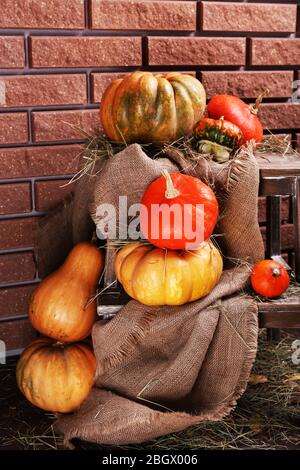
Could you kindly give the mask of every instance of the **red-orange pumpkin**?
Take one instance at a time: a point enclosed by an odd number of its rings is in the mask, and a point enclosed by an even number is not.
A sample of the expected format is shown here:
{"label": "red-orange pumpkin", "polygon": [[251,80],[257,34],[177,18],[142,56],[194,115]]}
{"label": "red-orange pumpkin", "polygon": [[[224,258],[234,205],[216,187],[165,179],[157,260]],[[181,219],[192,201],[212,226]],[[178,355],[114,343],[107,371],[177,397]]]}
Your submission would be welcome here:
{"label": "red-orange pumpkin", "polygon": [[[163,175],[150,184],[143,196],[141,202],[142,206],[140,215],[141,229],[146,238],[154,245],[160,248],[166,248],[174,250],[195,248],[210,237],[216,225],[218,214],[218,203],[215,195],[211,188],[204,183],[198,178],[180,173],[173,173],[170,175],[165,169]],[[158,211],[154,210],[155,206],[161,212],[158,218]]]}
{"label": "red-orange pumpkin", "polygon": [[253,290],[257,293],[263,296],[268,298],[272,298],[277,297],[284,293],[288,287],[290,282],[290,278],[286,270],[282,265],[277,262],[273,260],[264,260],[255,264],[251,276],[251,282]]}
{"label": "red-orange pumpkin", "polygon": [[253,140],[259,143],[262,141],[263,135],[263,128],[257,114],[259,106],[263,98],[268,92],[266,92],[259,96],[254,105],[248,105],[239,98],[235,96],[227,95],[217,95],[211,99],[207,107],[209,117],[216,119],[220,119],[223,116],[225,120],[229,121],[236,125],[241,130],[244,139],[244,143],[248,141]]}
{"label": "red-orange pumpkin", "polygon": [[33,293],[29,307],[29,318],[34,328],[46,336],[65,342],[79,341],[87,337],[90,333],[94,322],[96,318],[96,302],[94,298],[99,279],[104,266],[104,259],[103,252],[98,249],[94,244],[83,242],[76,245],[71,251],[63,265],[56,271],[43,280]]}
{"label": "red-orange pumpkin", "polygon": [[87,397],[94,383],[94,376],[96,369],[96,360],[92,351],[87,345],[82,343],[65,345],[59,344],[48,338],[40,338],[29,345],[22,354],[17,365],[16,375],[18,386],[27,399],[33,404],[47,411],[65,413],[70,412],[78,408]]}

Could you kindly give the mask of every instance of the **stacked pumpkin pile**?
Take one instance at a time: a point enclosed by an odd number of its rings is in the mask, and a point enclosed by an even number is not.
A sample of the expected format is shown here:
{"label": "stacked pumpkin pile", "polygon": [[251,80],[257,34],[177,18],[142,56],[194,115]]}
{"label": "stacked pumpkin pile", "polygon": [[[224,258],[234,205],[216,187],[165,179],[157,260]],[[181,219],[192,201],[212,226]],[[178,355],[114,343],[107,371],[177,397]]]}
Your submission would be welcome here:
{"label": "stacked pumpkin pile", "polygon": [[43,280],[33,294],[29,307],[29,318],[34,328],[45,336],[35,341],[25,349],[18,363],[16,373],[18,386],[27,399],[36,406],[48,411],[66,413],[75,410],[88,395],[93,385],[96,368],[96,361],[89,343],[81,341],[89,336],[96,317],[96,305],[95,294],[104,264],[103,252],[91,243],[79,243],[72,250],[64,263],[59,269]]}
{"label": "stacked pumpkin pile", "polygon": [[[212,189],[196,177],[163,171],[163,175],[151,183],[142,197],[141,204],[140,224],[147,241],[130,242],[118,251],[115,260],[115,275],[129,296],[146,305],[180,305],[197,300],[209,294],[219,281],[223,267],[221,254],[211,239],[218,217],[218,202]],[[102,252],[90,243],[81,243],[74,247],[63,266],[44,280],[33,294],[29,309],[29,317],[34,327],[46,337],[37,340],[26,349],[20,359],[17,369],[17,379],[20,389],[30,401],[41,408],[55,412],[69,412],[77,408],[87,396],[93,384],[96,360],[87,342],[72,344],[89,337],[96,315],[95,294],[104,263]],[[263,131],[256,113],[262,97],[251,107],[236,97],[226,95],[213,97],[207,107],[208,117],[203,117],[206,109],[206,95],[202,84],[195,78],[186,74],[174,73],[155,76],[149,72],[136,72],[124,78],[114,81],[105,92],[101,106],[101,118],[103,127],[108,138],[114,141],[162,144],[175,141],[182,136],[193,136],[193,144],[199,152],[212,154],[219,163],[234,157],[238,148],[251,140],[261,143]],[[271,261],[265,261],[253,270],[252,283],[256,291],[263,295],[269,292],[264,287],[274,286],[273,295],[279,295],[288,287],[289,277],[283,267]],[[155,217],[153,207],[158,207],[161,217]],[[185,230],[188,217],[190,230]],[[174,215],[179,207],[179,219]],[[198,220],[203,223],[199,231]]]}

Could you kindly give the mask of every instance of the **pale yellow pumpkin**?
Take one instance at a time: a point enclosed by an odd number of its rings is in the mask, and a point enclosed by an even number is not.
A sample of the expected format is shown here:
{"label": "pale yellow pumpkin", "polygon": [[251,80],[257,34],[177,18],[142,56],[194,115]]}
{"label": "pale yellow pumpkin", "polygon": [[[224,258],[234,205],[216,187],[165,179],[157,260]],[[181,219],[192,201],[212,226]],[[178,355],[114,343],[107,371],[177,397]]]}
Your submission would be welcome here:
{"label": "pale yellow pumpkin", "polygon": [[197,250],[189,251],[177,251],[160,249],[141,242],[131,243],[118,250],[115,260],[115,275],[128,295],[146,305],[180,305],[197,300],[209,294],[218,282],[222,273],[223,263],[221,255],[218,250],[211,241],[204,241]]}

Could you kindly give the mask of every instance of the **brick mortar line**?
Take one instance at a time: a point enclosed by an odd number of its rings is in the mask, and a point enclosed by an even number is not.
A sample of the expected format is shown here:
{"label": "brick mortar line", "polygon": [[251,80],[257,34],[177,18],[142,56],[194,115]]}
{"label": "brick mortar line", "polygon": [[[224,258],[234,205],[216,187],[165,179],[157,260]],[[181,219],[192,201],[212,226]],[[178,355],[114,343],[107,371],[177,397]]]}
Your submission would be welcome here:
{"label": "brick mortar line", "polygon": [[157,72],[170,71],[170,69],[177,71],[222,71],[226,72],[235,71],[262,71],[269,72],[300,70],[300,64],[272,65],[267,64],[263,65],[200,65],[187,64],[185,65],[153,65],[137,65],[113,67],[107,67],[103,66],[99,67],[95,66],[91,67],[56,67],[48,68],[46,67],[25,69],[21,68],[0,69],[0,76],[6,77],[10,76],[14,77],[23,76],[63,75],[67,75],[71,74],[76,75],[82,75],[88,72],[91,73],[101,73],[105,74],[114,73],[131,72],[137,70]]}
{"label": "brick mortar line", "polygon": [[296,31],[277,32],[259,31],[227,31],[211,30],[207,31],[197,30],[128,30],[118,30],[84,29],[70,30],[38,29],[4,28],[0,30],[0,36],[14,36],[23,37],[27,34],[30,37],[60,37],[65,38],[96,37],[103,38],[107,37],[120,38],[128,37],[132,38],[137,37],[142,37],[145,35],[153,37],[169,37],[173,38],[180,37],[210,37],[227,38],[246,37],[246,35],[250,35],[253,37],[272,38],[276,39],[289,38],[291,34],[295,34]]}

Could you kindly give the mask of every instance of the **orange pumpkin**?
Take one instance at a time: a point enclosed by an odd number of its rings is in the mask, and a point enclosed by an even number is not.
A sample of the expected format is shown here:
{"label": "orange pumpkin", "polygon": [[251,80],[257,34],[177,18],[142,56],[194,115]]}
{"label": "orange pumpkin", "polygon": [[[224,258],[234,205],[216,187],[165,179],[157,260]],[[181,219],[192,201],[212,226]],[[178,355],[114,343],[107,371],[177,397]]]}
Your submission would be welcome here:
{"label": "orange pumpkin", "polygon": [[251,283],[254,291],[259,294],[263,296],[268,298],[272,298],[277,297],[284,293],[288,287],[290,283],[290,278],[285,268],[279,263],[273,260],[264,260],[255,264],[251,276]]}
{"label": "orange pumpkin", "polygon": [[177,251],[160,249],[141,242],[131,243],[120,249],[117,253],[115,260],[115,270],[117,278],[129,296],[146,305],[181,305],[201,298],[209,294],[218,282],[222,272],[223,264],[221,255],[211,241],[202,243],[198,250],[188,251]]}
{"label": "orange pumpkin", "polygon": [[87,345],[82,343],[65,345],[58,344],[48,338],[40,338],[32,343],[26,348],[21,356],[17,365],[16,376],[18,385],[21,391],[30,402],[36,406],[45,410],[53,412],[68,413],[78,408],[87,397],[94,383],[94,376],[96,369],[96,360],[94,354]]}
{"label": "orange pumpkin", "polygon": [[95,296],[97,285],[104,266],[104,258],[103,254],[94,244],[83,242],[78,244],[74,247],[61,267],[42,281],[34,292],[31,299],[29,307],[29,318],[34,328],[44,335],[65,342],[79,341],[87,337],[90,333],[94,322],[96,318],[96,301],[91,299]]}
{"label": "orange pumpkin", "polygon": [[192,134],[194,126],[201,118],[204,112],[206,104],[206,94],[203,86],[197,79],[189,75],[176,72],[169,73],[164,76],[160,74],[154,75],[150,72],[137,71],[127,76],[123,79],[119,79],[112,82],[105,92],[101,102],[100,115],[103,128],[108,138],[115,141],[137,142],[141,143],[174,141],[182,136]]}

